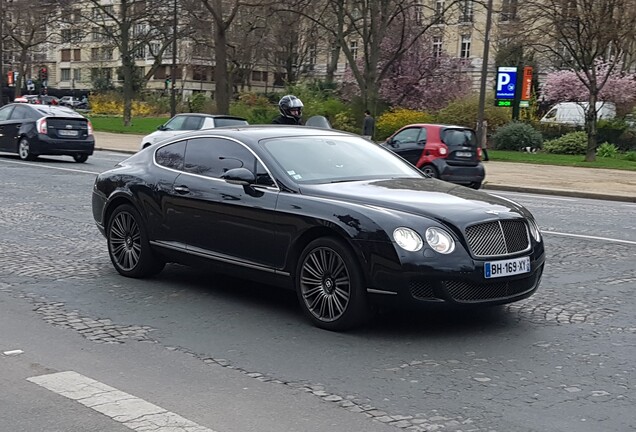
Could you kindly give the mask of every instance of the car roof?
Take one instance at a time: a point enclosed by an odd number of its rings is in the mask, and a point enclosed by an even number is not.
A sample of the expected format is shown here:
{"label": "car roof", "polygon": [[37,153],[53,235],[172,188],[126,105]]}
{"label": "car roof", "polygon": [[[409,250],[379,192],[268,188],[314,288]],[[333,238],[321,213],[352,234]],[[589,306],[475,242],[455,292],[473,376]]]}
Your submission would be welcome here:
{"label": "car roof", "polygon": [[464,126],[456,125],[438,124],[422,123],[414,123],[416,124],[411,124],[403,126],[401,129],[409,127],[422,127],[445,128],[466,129],[472,129],[472,128]]}
{"label": "car roof", "polygon": [[217,114],[197,113],[181,113],[176,115],[175,116],[175,117],[182,116],[196,116],[212,118],[221,118],[230,119],[245,120],[246,122],[246,119],[241,117],[230,115]]}
{"label": "car roof", "polygon": [[256,142],[265,139],[289,137],[318,136],[350,136],[359,137],[359,135],[354,134],[337,130],[332,130],[321,128],[315,128],[307,126],[292,126],[271,124],[273,125],[248,125],[228,126],[220,128],[205,129],[196,131],[182,133],[178,135],[179,139],[213,135],[233,138],[248,141]]}
{"label": "car roof", "polygon": [[21,106],[27,107],[38,112],[38,114],[49,117],[73,117],[84,118],[84,116],[69,108],[52,105],[33,104],[17,103],[12,103],[8,105]]}

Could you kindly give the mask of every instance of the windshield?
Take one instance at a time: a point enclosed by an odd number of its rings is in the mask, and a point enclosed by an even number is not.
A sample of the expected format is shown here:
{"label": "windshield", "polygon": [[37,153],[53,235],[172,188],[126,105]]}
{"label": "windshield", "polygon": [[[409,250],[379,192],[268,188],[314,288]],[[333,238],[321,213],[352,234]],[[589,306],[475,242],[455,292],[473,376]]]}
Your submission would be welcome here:
{"label": "windshield", "polygon": [[304,136],[269,139],[263,141],[264,146],[277,162],[287,175],[299,184],[308,183],[317,184],[383,178],[410,177],[423,177],[419,171],[390,152],[375,144],[361,138],[340,136],[334,137]]}

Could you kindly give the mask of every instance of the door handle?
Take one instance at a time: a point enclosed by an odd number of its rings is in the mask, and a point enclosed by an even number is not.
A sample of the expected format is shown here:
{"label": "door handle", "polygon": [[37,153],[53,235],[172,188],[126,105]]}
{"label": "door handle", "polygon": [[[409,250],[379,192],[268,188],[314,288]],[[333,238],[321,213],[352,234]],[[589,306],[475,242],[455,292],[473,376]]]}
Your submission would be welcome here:
{"label": "door handle", "polygon": [[190,191],[188,187],[186,186],[174,186],[174,189],[177,193],[182,194],[186,194],[190,193]]}

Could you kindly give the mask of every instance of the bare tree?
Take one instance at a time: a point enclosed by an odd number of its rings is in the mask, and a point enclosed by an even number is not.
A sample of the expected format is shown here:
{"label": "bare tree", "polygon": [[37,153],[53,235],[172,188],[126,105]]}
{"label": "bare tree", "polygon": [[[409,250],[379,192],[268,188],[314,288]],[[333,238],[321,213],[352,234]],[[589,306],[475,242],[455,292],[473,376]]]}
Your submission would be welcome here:
{"label": "bare tree", "polygon": [[[378,103],[380,83],[385,79],[393,64],[433,26],[441,23],[445,12],[455,9],[459,1],[453,0],[445,2],[441,10],[436,10],[434,3],[415,0],[325,0],[319,3],[312,0],[297,0],[295,8],[281,7],[282,10],[297,10],[301,14],[319,25],[332,35],[335,49],[341,50],[360,89],[363,104],[374,111]],[[383,57],[382,44],[390,31],[392,37],[398,36],[398,43],[395,47],[395,51]],[[416,32],[409,32],[405,26],[412,26],[414,16],[420,17]]]}
{"label": "bare tree", "polygon": [[29,56],[32,52],[49,41],[50,34],[47,34],[47,25],[54,26],[58,19],[58,13],[57,8],[48,1],[44,0],[37,0],[31,1],[21,0],[17,0],[11,3],[5,3],[5,15],[9,16],[10,20],[5,20],[4,27],[4,31],[16,48],[18,52],[18,76],[15,85],[15,96],[19,96],[21,92],[23,80],[26,74],[27,70],[31,66],[31,60]]}
{"label": "bare tree", "polygon": [[[131,124],[132,100],[138,87],[143,86],[161,64],[163,55],[172,43],[174,35],[172,31],[172,3],[147,0],[117,0],[112,3],[104,4],[99,0],[88,0],[80,4],[69,4],[67,0],[57,0],[63,14],[69,15],[71,7],[73,12],[81,14],[82,20],[90,26],[88,33],[96,41],[102,41],[104,48],[116,48],[119,53],[121,64],[120,74],[122,81],[124,103],[123,122],[126,127]],[[153,59],[153,64],[148,72],[139,70],[136,65],[136,60],[146,57],[147,52]]]}
{"label": "bare tree", "polygon": [[[596,105],[600,94],[612,74],[623,65],[631,50],[636,33],[636,3],[632,0],[531,0],[524,3],[524,14],[528,38],[525,42],[531,45],[543,56],[561,68],[572,69],[589,93],[585,115],[585,127],[588,137],[588,142],[585,161],[594,161],[596,157],[597,137],[597,114]],[[600,61],[604,67],[598,67]]]}

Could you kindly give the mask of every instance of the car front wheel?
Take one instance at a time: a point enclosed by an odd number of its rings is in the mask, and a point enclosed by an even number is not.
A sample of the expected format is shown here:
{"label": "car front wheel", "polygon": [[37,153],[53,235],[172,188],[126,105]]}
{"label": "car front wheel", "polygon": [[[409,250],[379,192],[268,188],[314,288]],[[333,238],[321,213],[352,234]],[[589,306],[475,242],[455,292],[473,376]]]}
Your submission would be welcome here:
{"label": "car front wheel", "polygon": [[296,286],[298,298],[304,313],[317,327],[334,331],[347,330],[363,323],[368,317],[370,310],[360,267],[353,253],[348,246],[341,241],[334,238],[327,237],[316,239],[307,245],[300,257],[296,274]]}
{"label": "car front wheel", "polygon": [[22,137],[19,142],[18,147],[18,152],[20,159],[30,161],[34,160],[38,157],[31,152],[29,140],[25,137]]}
{"label": "car front wheel", "polygon": [[164,267],[166,263],[154,256],[139,212],[132,205],[125,204],[116,208],[109,220],[107,232],[108,251],[112,262],[116,270],[124,276],[135,278],[141,278],[158,274]]}
{"label": "car front wheel", "polygon": [[87,161],[88,157],[88,155],[84,154],[77,154],[73,156],[75,162],[79,163],[83,163]]}

